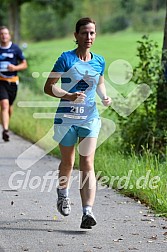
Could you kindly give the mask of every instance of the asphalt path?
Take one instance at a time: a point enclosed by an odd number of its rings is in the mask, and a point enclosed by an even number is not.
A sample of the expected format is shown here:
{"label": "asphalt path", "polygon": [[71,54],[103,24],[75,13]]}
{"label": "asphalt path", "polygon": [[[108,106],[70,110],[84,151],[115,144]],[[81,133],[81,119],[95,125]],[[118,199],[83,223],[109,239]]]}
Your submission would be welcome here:
{"label": "asphalt path", "polygon": [[0,138],[0,194],[1,198],[0,203],[0,252],[21,252],[25,251],[34,252],[100,252],[123,252],[134,251],[167,252],[167,222],[165,218],[156,217],[152,211],[142,204],[120,194],[114,190],[98,185],[94,211],[97,221],[97,225],[91,230],[86,230],[80,229],[80,224],[82,215],[81,202],[79,192],[78,173],[77,169],[73,171],[73,182],[71,183],[70,194],[72,205],[72,213],[67,217],[63,217],[57,212],[56,205],[56,189],[57,181],[56,179],[58,166],[60,161],[53,157],[47,155],[27,169],[22,169],[15,160],[33,144],[10,132],[10,142],[3,142]]}

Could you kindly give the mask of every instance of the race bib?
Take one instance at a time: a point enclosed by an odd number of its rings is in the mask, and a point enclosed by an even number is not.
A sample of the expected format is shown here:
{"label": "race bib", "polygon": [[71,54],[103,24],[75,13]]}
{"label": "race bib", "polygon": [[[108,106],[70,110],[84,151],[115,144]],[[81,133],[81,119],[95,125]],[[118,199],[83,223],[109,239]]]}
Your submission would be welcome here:
{"label": "race bib", "polygon": [[79,104],[77,103],[72,103],[69,109],[70,109],[68,114],[64,114],[64,116],[62,117],[73,119],[86,119],[87,117],[88,112],[86,107],[84,103]]}
{"label": "race bib", "polygon": [[8,70],[8,65],[11,63],[7,61],[3,61],[1,62],[0,63],[0,72],[7,72]]}

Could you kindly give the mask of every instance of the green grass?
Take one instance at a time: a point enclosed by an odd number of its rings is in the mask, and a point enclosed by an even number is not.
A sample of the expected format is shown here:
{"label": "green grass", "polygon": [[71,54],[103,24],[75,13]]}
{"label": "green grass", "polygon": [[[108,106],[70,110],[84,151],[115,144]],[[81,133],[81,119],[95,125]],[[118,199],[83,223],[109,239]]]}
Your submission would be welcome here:
{"label": "green grass", "polygon": [[[167,216],[167,188],[166,162],[162,163],[153,155],[146,150],[145,155],[140,157],[133,154],[130,156],[126,156],[122,154],[121,146],[119,144],[119,129],[117,129],[115,133],[97,149],[95,160],[95,168],[97,175],[100,170],[100,178],[106,176],[106,183],[107,185],[117,189],[122,193],[135,198],[148,205],[155,210],[157,214]],[[43,88],[46,78],[41,76],[43,72],[49,72],[58,56],[64,51],[75,48],[75,44],[72,37],[67,38],[37,43],[29,43],[28,48],[25,52],[26,55],[34,55],[34,59],[31,65],[29,65],[29,72],[40,72],[40,77],[28,84],[29,88],[22,86],[25,84],[20,84],[17,100],[15,104],[14,112],[10,126],[13,131],[34,143],[46,135],[53,124],[53,119],[33,119],[33,112],[55,112],[55,108],[21,108],[17,106],[17,101],[55,101],[55,99],[43,94]],[[119,59],[126,59],[133,67],[137,63],[136,50],[137,45],[136,41],[140,39],[143,34],[137,33],[133,33],[128,30],[127,31],[114,34],[114,35],[107,34],[98,36],[92,50],[93,51],[104,56],[106,60],[106,66],[105,77],[108,81],[107,70],[112,61]],[[150,38],[151,38],[158,42],[160,50],[161,50],[163,38],[163,34],[159,32],[150,34]],[[108,110],[103,114],[107,117],[111,119],[117,124],[117,117]],[[153,178],[159,175],[159,180],[155,184],[158,186],[154,189],[150,188],[150,181],[155,182]],[[58,148],[56,148],[49,154],[53,155],[60,156]],[[127,176],[131,172],[130,179],[127,186],[124,186],[127,178],[122,176]],[[31,90],[33,90],[33,85],[37,85],[38,89],[38,93],[34,94]],[[148,174],[149,177],[144,186],[144,179]],[[75,166],[78,167],[78,154],[76,158]],[[138,184],[142,176],[144,176],[139,185]],[[41,148],[46,148],[45,143]]]}
{"label": "green grass", "polygon": [[[114,145],[111,144],[110,139],[108,139],[108,142],[103,145],[97,150],[95,164],[96,173],[99,171],[99,167],[103,167],[100,169],[101,180],[103,184],[103,178],[106,185],[120,191],[120,192],[137,200],[139,200],[154,210],[159,215],[167,216],[167,203],[166,199],[167,185],[166,181],[167,177],[166,172],[166,167],[167,163],[162,163],[152,154],[146,149],[143,156],[137,156],[134,154],[126,156],[119,152],[114,150]],[[111,148],[106,148],[107,144]]]}

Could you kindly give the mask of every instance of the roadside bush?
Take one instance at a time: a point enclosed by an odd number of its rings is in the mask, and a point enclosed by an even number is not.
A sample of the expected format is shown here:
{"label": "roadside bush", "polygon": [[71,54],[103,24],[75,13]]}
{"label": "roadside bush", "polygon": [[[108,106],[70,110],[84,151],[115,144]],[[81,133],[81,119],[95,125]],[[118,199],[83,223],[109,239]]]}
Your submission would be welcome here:
{"label": "roadside bush", "polygon": [[148,148],[153,151],[157,151],[155,144],[156,135],[157,119],[156,115],[157,95],[157,90],[158,84],[162,69],[161,66],[160,52],[158,51],[158,47],[157,43],[151,40],[147,36],[143,36],[141,41],[138,41],[139,46],[137,47],[138,52],[137,56],[139,57],[139,61],[138,66],[135,67],[134,72],[133,78],[133,82],[138,85],[142,84],[146,84],[150,87],[152,92],[145,102],[138,107],[129,117],[123,118],[119,118],[122,139],[122,143],[124,150],[130,152],[132,148],[132,146],[135,151],[139,152],[143,150],[143,148]]}

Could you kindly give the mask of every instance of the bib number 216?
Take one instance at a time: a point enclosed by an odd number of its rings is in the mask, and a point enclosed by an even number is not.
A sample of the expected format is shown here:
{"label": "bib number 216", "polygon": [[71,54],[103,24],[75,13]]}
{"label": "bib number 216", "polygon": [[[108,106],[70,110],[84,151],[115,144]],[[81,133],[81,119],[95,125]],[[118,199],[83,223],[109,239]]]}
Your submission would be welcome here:
{"label": "bib number 216", "polygon": [[84,112],[84,107],[80,107],[76,106],[77,107],[71,106],[71,108],[70,112],[72,113],[83,114]]}

